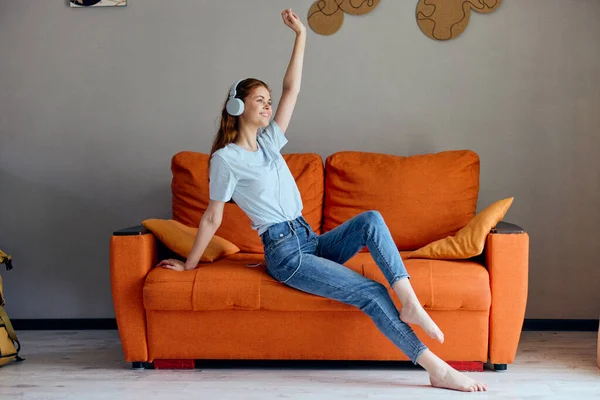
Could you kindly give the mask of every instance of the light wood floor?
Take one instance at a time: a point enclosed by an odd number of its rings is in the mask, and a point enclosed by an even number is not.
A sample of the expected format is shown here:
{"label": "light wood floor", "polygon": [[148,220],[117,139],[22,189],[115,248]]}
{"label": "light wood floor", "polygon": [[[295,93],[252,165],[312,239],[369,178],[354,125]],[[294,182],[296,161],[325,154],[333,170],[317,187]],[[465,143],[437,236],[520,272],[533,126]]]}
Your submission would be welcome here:
{"label": "light wood floor", "polygon": [[466,397],[514,399],[600,399],[600,370],[596,366],[597,332],[523,332],[516,362],[505,372],[499,373],[489,370],[467,374],[489,384],[490,392],[465,394],[431,388],[428,384],[427,374],[419,368],[408,365],[353,367],[348,368],[325,366],[278,367],[210,368],[182,371],[148,370],[134,371],[123,360],[117,331],[20,331],[19,335],[23,346],[22,356],[27,359],[22,363],[8,365],[0,369],[0,399],[141,399],[183,399],[187,400],[256,399],[413,399],[462,398]]}

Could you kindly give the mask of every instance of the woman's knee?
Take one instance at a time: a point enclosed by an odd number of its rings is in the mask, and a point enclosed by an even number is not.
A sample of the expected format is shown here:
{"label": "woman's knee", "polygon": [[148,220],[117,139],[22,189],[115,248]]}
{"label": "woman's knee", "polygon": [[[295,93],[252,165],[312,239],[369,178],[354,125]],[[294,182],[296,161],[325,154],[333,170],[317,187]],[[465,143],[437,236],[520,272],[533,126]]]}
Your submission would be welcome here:
{"label": "woman's knee", "polygon": [[371,210],[363,212],[362,216],[366,224],[366,225],[370,226],[380,224],[384,222],[383,218],[380,212],[376,210]]}
{"label": "woman's knee", "polygon": [[370,279],[369,281],[361,283],[354,288],[354,290],[348,292],[342,301],[354,305],[364,311],[370,305],[379,304],[384,300],[384,296],[388,295],[387,290],[383,285],[378,282]]}
{"label": "woman's knee", "polygon": [[365,244],[369,234],[370,235],[379,227],[385,224],[382,216],[380,212],[376,210],[369,210],[371,211],[366,211],[361,214],[363,221],[363,228],[365,236],[364,235]]}
{"label": "woman's knee", "polygon": [[375,302],[380,303],[386,300],[385,298],[389,296],[387,289],[384,285],[376,281],[371,281],[369,285],[364,288],[364,294],[365,298],[371,302]]}

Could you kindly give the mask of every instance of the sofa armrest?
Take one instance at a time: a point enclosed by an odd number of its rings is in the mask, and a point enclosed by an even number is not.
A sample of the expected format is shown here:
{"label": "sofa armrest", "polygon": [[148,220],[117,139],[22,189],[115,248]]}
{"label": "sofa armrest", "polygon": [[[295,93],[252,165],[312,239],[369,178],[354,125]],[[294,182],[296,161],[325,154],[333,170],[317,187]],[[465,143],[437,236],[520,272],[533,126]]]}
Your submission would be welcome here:
{"label": "sofa armrest", "polygon": [[489,338],[489,359],[492,364],[509,364],[514,361],[523,325],[527,300],[528,286],[529,236],[522,228],[513,224],[501,222],[489,234],[486,241],[485,259],[489,274],[492,300],[490,315]]}
{"label": "sofa armrest", "polygon": [[143,362],[148,360],[148,352],[146,322],[146,315],[143,303],[143,287],[147,275],[156,263],[157,253],[157,242],[154,235],[147,231],[142,227],[133,227],[114,232],[110,242],[110,273],[113,303],[118,327],[125,358],[129,362]]}
{"label": "sofa armrest", "polygon": [[491,233],[506,234],[518,234],[525,233],[524,229],[519,226],[515,224],[503,221],[500,221],[493,229],[492,227]]}
{"label": "sofa armrest", "polygon": [[141,235],[145,234],[150,233],[150,231],[142,225],[137,225],[139,226],[134,226],[122,229],[114,232],[113,235],[116,236],[128,236]]}

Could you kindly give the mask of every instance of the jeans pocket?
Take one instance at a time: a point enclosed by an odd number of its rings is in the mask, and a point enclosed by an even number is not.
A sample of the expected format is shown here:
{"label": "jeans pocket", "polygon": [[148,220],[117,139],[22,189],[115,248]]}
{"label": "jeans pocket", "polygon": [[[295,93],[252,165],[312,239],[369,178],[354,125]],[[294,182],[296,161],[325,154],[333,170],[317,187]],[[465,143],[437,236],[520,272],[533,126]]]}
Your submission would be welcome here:
{"label": "jeans pocket", "polygon": [[279,223],[268,228],[266,233],[268,242],[268,246],[272,248],[276,248],[280,244],[288,239],[292,237],[293,233],[288,224],[286,223]]}
{"label": "jeans pocket", "polygon": [[270,246],[265,249],[265,259],[267,267],[277,272],[281,277],[287,273],[280,271],[289,269],[288,264],[294,264],[295,260],[300,252],[300,247],[296,238],[292,237],[276,245],[271,244]]}

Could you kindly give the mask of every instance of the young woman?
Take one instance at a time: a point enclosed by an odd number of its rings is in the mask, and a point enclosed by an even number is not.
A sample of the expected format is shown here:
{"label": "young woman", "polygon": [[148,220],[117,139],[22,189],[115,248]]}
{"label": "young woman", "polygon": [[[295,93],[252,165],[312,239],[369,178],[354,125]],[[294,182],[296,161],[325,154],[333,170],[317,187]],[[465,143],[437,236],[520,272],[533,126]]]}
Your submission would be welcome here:
{"label": "young woman", "polygon": [[[170,259],[160,262],[158,266],[178,271],[196,268],[200,258],[221,223],[225,203],[233,199],[249,217],[262,240],[268,273],[275,279],[295,289],[337,300],[357,307],[370,316],[379,329],[415,363],[425,368],[430,375],[430,381],[433,386],[471,392],[487,390],[487,386],[456,371],[429,350],[416,336],[408,323],[418,324],[428,335],[440,342],[444,340],[443,334],[420,304],[411,285],[408,274],[381,214],[376,211],[368,211],[354,217],[331,231],[318,236],[302,216],[302,201],[296,184],[280,152],[288,140],[285,136],[300,89],[306,34],[306,28],[295,13],[288,9],[282,12],[283,22],[296,33],[292,56],[284,78],[282,96],[273,121],[270,90],[265,83],[255,79],[245,79],[234,84],[222,112],[221,125],[213,144],[210,161],[210,202],[200,221],[198,233],[193,247],[186,262]],[[398,311],[384,286],[357,273],[343,265],[366,245],[402,304],[401,312]]]}

